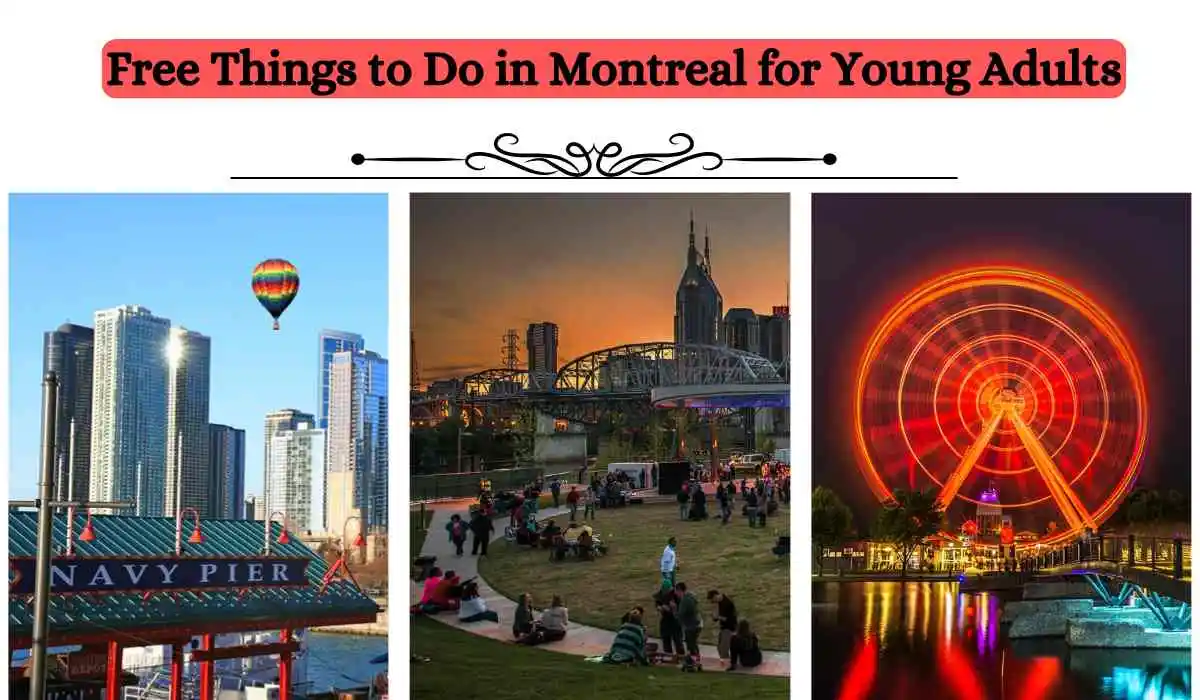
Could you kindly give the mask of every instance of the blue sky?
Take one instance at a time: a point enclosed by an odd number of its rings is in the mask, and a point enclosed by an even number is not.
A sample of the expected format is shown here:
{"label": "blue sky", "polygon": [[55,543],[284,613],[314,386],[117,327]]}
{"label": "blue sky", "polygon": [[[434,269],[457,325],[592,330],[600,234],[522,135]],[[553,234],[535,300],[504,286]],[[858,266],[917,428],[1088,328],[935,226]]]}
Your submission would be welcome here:
{"label": "blue sky", "polygon": [[[11,498],[32,498],[35,494],[39,445],[43,333],[67,321],[91,326],[94,310],[139,303],[161,317],[212,337],[210,421],[246,429],[246,485],[248,493],[261,493],[264,414],[284,406],[317,412],[318,333],[323,327],[362,333],[368,348],[387,356],[388,222],[387,195],[13,195],[10,199],[10,288]],[[281,319],[281,331],[272,332],[272,320],[250,292],[251,271],[259,261],[272,257],[287,258],[297,267],[301,280],[299,295]]]}

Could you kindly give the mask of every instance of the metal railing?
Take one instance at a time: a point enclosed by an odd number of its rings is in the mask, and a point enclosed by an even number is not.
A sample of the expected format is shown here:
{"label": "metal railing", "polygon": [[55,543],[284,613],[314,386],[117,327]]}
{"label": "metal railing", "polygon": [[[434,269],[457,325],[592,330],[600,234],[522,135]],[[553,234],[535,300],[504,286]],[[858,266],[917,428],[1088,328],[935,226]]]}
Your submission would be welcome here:
{"label": "metal railing", "polygon": [[473,497],[478,495],[481,479],[487,479],[491,481],[493,492],[520,489],[532,482],[545,471],[540,467],[517,467],[513,468],[460,473],[420,475],[411,476],[410,502],[415,503],[440,499]]}
{"label": "metal railing", "polygon": [[1168,538],[1146,537],[1130,534],[1124,537],[1097,535],[1051,549],[1034,553],[1024,559],[1022,568],[1035,571],[1070,565],[1106,562],[1131,568],[1151,571],[1176,580],[1191,579],[1191,542],[1181,537]]}

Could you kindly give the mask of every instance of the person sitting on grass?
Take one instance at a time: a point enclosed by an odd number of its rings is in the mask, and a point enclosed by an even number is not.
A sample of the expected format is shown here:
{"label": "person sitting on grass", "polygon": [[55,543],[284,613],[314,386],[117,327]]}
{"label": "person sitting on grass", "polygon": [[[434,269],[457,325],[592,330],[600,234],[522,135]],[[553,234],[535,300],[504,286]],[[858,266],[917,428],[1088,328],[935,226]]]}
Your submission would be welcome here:
{"label": "person sitting on grass", "polygon": [[757,635],[753,633],[749,621],[743,617],[739,622],[737,631],[730,641],[731,660],[727,671],[734,671],[739,665],[745,668],[753,668],[759,666],[764,659]]}
{"label": "person sitting on grass", "polygon": [[576,544],[576,550],[578,557],[582,560],[590,560],[594,558],[595,542],[590,528],[585,528],[578,538]]}
{"label": "person sitting on grass", "polygon": [[626,664],[649,665],[649,660],[646,653],[646,636],[641,613],[635,610],[626,614],[620,628],[617,632],[609,652],[603,656],[603,662],[609,664]]}
{"label": "person sitting on grass", "polygon": [[529,515],[517,529],[516,536],[516,541],[518,545],[536,547],[538,543],[538,529],[535,515]]}
{"label": "person sitting on grass", "polygon": [[413,606],[412,612],[419,613],[423,607],[432,601],[435,590],[440,583],[443,575],[441,569],[437,567],[433,567],[430,571],[428,577],[424,580],[421,597],[417,605]]}
{"label": "person sitting on grass", "polygon": [[459,620],[463,623],[472,623],[486,620],[495,623],[499,623],[499,615],[494,611],[489,610],[485,600],[480,596],[477,582],[471,581],[463,585],[462,595],[459,610]]}
{"label": "person sitting on grass", "polygon": [[554,541],[555,537],[560,535],[562,531],[560,527],[556,525],[554,520],[550,519],[540,533],[540,543],[543,548],[550,548]]}
{"label": "person sitting on grass", "polygon": [[434,588],[428,602],[424,605],[427,613],[457,610],[460,604],[460,599],[462,594],[461,581],[454,571],[447,570],[442,578]]}
{"label": "person sitting on grass", "polygon": [[533,632],[534,626],[534,614],[531,594],[527,593],[523,593],[519,598],[516,609],[512,628],[513,636],[518,639]]}
{"label": "person sitting on grass", "polygon": [[518,644],[529,645],[537,645],[545,643],[559,641],[565,638],[569,622],[568,610],[564,605],[561,596],[555,595],[552,600],[551,606],[544,610],[530,633],[517,640]]}

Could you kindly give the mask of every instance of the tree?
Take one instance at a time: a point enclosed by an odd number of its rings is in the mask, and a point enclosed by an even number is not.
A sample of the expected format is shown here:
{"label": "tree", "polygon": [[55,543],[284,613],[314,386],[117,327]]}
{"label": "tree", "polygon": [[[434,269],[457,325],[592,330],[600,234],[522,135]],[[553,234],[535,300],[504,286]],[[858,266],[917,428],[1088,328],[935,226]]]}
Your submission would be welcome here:
{"label": "tree", "polygon": [[814,490],[812,496],[812,531],[813,549],[818,576],[823,575],[824,550],[834,548],[839,548],[855,536],[852,511],[833,490],[819,485]]}
{"label": "tree", "polygon": [[942,525],[944,513],[933,491],[916,491],[896,490],[893,494],[894,503],[885,506],[879,513],[874,525],[874,536],[878,539],[890,543],[901,558],[901,577],[906,577],[910,558],[915,550],[922,545],[925,539],[937,533]]}

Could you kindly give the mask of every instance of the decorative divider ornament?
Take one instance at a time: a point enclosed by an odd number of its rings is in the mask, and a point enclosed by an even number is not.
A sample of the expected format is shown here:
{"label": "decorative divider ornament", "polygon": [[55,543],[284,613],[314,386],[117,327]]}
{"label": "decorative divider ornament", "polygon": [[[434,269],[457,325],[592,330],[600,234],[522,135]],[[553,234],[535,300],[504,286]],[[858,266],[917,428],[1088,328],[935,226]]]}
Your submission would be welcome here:
{"label": "decorative divider ornament", "polygon": [[705,172],[712,172],[731,162],[758,163],[822,163],[831,167],[838,161],[837,156],[831,152],[819,157],[761,156],[753,157],[729,157],[710,150],[697,150],[694,138],[686,133],[674,133],[668,140],[671,147],[658,152],[625,153],[624,147],[618,142],[587,146],[577,141],[570,142],[558,153],[516,150],[520,140],[514,133],[503,133],[494,138],[492,150],[477,150],[460,157],[433,157],[411,156],[389,157],[367,157],[357,152],[349,159],[356,166],[371,162],[382,163],[423,163],[458,162],[475,172],[484,171],[491,165],[497,165],[533,176],[579,178],[652,177],[688,164]]}

